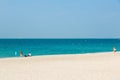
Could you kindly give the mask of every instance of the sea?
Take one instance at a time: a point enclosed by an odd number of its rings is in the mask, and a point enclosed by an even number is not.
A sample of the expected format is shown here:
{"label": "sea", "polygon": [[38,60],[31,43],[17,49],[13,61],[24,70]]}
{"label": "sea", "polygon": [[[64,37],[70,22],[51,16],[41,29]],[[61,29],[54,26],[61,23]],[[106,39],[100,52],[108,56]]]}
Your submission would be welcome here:
{"label": "sea", "polygon": [[119,50],[120,52],[120,39],[0,39],[0,58],[17,57],[21,56],[20,55],[21,50],[23,53],[23,55],[28,55],[28,53],[31,53],[32,56],[36,56],[51,55],[55,55],[72,54],[89,54],[87,53],[91,54],[101,52],[109,52],[113,51],[113,47],[116,47],[118,52]]}

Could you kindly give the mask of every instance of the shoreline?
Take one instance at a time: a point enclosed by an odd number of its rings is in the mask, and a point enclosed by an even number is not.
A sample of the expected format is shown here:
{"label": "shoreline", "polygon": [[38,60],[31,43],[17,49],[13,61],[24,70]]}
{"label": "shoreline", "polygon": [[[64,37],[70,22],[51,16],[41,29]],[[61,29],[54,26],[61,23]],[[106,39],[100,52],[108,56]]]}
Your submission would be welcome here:
{"label": "shoreline", "polygon": [[[71,54],[73,53],[69,54],[56,54],[44,55],[40,55],[30,56],[33,57],[39,57],[52,56],[67,56],[71,55],[69,56],[80,55],[86,55],[99,54],[108,54],[112,53],[110,54],[114,53],[112,51],[110,52],[99,52],[87,53],[79,53]],[[0,59],[10,59],[19,58],[17,59],[22,58],[29,58],[27,57],[22,56],[24,57],[22,57],[19,56],[15,57],[0,57]],[[116,54],[119,53],[120,53],[120,51],[117,51]]]}

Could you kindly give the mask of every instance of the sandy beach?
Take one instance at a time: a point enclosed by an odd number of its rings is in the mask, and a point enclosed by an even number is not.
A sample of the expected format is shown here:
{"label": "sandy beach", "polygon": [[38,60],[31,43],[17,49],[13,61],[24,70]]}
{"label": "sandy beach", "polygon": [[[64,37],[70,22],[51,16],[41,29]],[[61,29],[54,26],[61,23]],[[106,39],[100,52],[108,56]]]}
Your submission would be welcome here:
{"label": "sandy beach", "polygon": [[119,52],[115,55],[111,52],[107,53],[91,54],[86,54],[78,55],[80,54],[72,55],[59,55],[41,56],[28,57],[16,58],[4,58],[0,59],[0,80],[120,80],[120,54]]}

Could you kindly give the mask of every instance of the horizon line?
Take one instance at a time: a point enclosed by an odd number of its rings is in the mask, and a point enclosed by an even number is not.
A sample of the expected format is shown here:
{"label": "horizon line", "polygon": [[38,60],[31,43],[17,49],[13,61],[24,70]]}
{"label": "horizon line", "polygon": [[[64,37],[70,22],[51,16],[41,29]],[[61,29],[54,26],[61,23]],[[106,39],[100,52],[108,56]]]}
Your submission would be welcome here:
{"label": "horizon line", "polygon": [[120,38],[0,38],[1,39],[120,39]]}

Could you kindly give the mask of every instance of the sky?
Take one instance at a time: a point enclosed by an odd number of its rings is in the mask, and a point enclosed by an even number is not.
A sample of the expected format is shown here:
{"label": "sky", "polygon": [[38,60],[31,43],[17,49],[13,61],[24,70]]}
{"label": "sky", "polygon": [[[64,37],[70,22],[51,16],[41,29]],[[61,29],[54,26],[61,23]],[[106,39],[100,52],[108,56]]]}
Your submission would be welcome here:
{"label": "sky", "polygon": [[0,0],[0,38],[120,38],[120,0]]}

